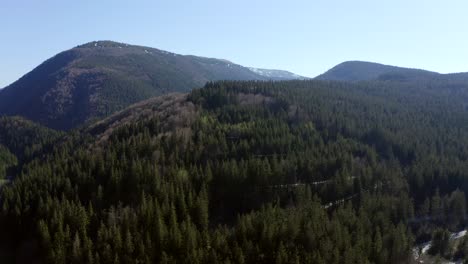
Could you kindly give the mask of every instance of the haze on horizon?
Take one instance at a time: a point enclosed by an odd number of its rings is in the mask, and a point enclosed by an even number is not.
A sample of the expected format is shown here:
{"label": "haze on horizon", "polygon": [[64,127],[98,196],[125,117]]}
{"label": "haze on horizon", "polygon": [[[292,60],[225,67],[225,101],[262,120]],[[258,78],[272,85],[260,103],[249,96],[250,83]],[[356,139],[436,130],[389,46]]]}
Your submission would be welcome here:
{"label": "haze on horizon", "polygon": [[351,1],[267,1],[263,0],[253,1],[241,0],[233,2],[209,0],[202,0],[190,3],[181,0],[165,1],[92,1],[88,0],[72,2],[55,0],[43,1],[7,1],[3,2],[0,11],[0,22],[4,27],[1,32],[0,67],[0,89],[13,82],[45,60],[62,51],[87,42],[98,40],[109,40],[153,47],[178,53],[226,59],[245,66],[287,70],[304,76],[315,77],[337,64],[349,60],[369,61],[398,66],[425,69],[443,73],[468,71],[468,53],[465,49],[468,45],[466,33],[468,1],[405,1],[401,0],[380,2],[365,0]]}

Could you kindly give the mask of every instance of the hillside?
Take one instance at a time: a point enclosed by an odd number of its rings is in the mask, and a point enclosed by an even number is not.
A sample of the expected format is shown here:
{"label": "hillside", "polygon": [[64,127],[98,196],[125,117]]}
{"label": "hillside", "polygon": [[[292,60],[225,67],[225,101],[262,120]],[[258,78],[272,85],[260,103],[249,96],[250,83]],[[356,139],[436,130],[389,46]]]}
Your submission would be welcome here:
{"label": "hillside", "polygon": [[178,135],[191,134],[190,127],[197,115],[197,110],[194,104],[187,100],[187,94],[173,93],[172,94],[164,95],[139,102],[127,108],[89,126],[82,130],[84,133],[88,133],[94,136],[96,145],[105,144],[114,131],[130,125],[144,123],[150,120],[159,119],[159,129],[162,134],[169,133],[176,130]]}
{"label": "hillside", "polygon": [[11,175],[13,173],[18,169],[17,166],[29,162],[34,158],[50,149],[51,145],[63,134],[39,125],[20,117],[0,117],[0,178]]}
{"label": "hillside", "polygon": [[[60,144],[54,144],[53,150],[43,149],[41,157],[28,162],[12,183],[2,188],[0,203],[0,247],[16,253],[26,264],[38,259],[51,263],[113,263],[117,261],[129,263],[178,263],[188,259],[195,263],[334,263],[345,258],[352,263],[408,263],[413,256],[411,250],[414,245],[426,243],[434,233],[435,242],[440,233],[457,232],[466,227],[466,197],[468,182],[468,117],[467,106],[468,88],[435,82],[432,87],[406,82],[383,81],[351,83],[310,80],[278,82],[233,81],[210,83],[187,94],[175,93],[139,102],[98,122],[69,133]],[[464,241],[450,252],[434,246],[429,252],[453,260],[468,255]]]}
{"label": "hillside", "polygon": [[321,80],[350,81],[365,81],[381,79],[384,80],[392,79],[421,78],[431,78],[436,77],[440,74],[437,73],[423,70],[406,68],[392,66],[369,62],[357,61],[347,61],[339,64],[326,72],[316,77],[316,79]]}
{"label": "hillside", "polygon": [[225,60],[216,59],[193,56],[186,56],[151,48],[107,41],[97,41],[82,45],[58,54],[43,63],[17,81],[0,91],[0,114],[13,115],[19,115],[52,128],[59,129],[70,129],[99,118],[105,117],[116,111],[120,110],[133,103],[155,96],[171,92],[185,92],[204,85],[207,81],[224,80],[260,80],[275,79],[274,75],[267,77],[256,73],[247,68]]}
{"label": "hillside", "polygon": [[0,143],[6,147],[16,156],[21,159],[30,158],[37,153],[42,152],[41,148],[49,143],[59,138],[63,133],[50,129],[20,117],[14,116],[12,117],[0,117]]}

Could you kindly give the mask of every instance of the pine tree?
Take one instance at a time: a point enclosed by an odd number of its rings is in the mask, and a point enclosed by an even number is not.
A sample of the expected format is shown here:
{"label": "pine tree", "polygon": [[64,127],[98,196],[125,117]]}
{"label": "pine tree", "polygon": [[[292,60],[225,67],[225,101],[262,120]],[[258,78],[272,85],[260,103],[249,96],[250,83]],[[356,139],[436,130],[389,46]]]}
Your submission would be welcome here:
{"label": "pine tree", "polygon": [[78,233],[75,233],[75,235],[72,247],[72,262],[75,263],[82,263],[82,254],[81,241],[79,236]]}

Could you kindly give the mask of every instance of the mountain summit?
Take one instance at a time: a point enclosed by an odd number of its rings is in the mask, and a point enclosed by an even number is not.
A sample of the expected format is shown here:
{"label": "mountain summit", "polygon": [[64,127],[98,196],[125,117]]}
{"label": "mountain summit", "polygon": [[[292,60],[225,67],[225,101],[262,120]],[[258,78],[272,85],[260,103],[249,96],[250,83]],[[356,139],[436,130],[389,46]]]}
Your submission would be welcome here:
{"label": "mountain summit", "polygon": [[177,54],[153,48],[132,45],[108,41],[94,41],[60,53],[46,61],[0,92],[0,114],[13,115],[20,115],[32,120],[56,129],[70,129],[96,118],[104,117],[131,104],[150,97],[172,92],[184,92],[204,85],[207,81],[226,80],[269,80],[284,79],[259,74],[246,67],[225,60]]}

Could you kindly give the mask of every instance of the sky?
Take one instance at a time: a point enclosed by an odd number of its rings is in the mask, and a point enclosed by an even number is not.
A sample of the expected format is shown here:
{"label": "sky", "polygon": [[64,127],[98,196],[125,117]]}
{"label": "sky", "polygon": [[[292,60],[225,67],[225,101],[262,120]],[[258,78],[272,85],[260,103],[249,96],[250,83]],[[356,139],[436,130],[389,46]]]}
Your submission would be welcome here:
{"label": "sky", "polygon": [[245,66],[288,70],[306,76],[313,77],[344,61],[351,60],[362,60],[406,67],[427,69],[443,73],[454,72],[468,72],[468,0],[438,0],[340,0],[191,0],[47,0],[0,0],[0,87],[7,86],[47,59],[60,52],[81,44],[98,40],[110,40],[152,47],[177,53],[227,59]]}

